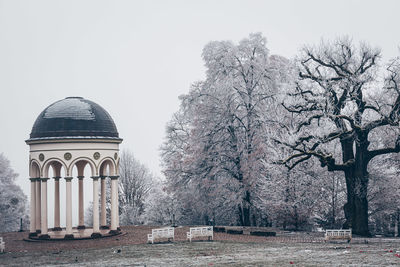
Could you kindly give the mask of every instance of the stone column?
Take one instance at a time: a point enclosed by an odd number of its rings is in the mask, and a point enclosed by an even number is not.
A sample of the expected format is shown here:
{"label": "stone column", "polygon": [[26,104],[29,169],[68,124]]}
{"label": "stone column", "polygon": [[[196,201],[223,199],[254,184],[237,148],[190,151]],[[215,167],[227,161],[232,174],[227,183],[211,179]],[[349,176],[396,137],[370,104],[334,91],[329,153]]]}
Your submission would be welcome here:
{"label": "stone column", "polygon": [[66,183],[66,233],[64,238],[67,239],[72,239],[74,238],[72,230],[72,187],[71,182],[73,178],[74,177],[65,177]]}
{"label": "stone column", "polygon": [[101,237],[101,235],[99,227],[99,189],[98,182],[99,176],[94,176],[90,177],[93,179],[93,232],[91,236],[92,238],[96,238]]}
{"label": "stone column", "polygon": [[105,176],[101,176],[101,214],[101,229],[109,229],[109,226],[107,226],[106,215],[107,215],[106,210],[106,183]]}
{"label": "stone column", "polygon": [[38,178],[30,178],[31,184],[30,191],[31,189],[30,204],[30,230],[29,237],[32,237],[37,235],[36,230],[36,216],[35,212],[36,208],[36,179]]}
{"label": "stone column", "polygon": [[78,229],[85,229],[84,220],[84,195],[83,180],[84,176],[78,176],[77,178],[79,179],[78,183],[79,187],[79,217]]}
{"label": "stone column", "polygon": [[36,181],[36,195],[35,199],[36,203],[35,207],[36,215],[35,213],[36,222],[35,224],[37,233],[41,233],[41,183],[40,178],[37,178]]}
{"label": "stone column", "polygon": [[54,187],[54,193],[55,191],[54,197],[55,195],[54,202],[54,226],[53,231],[60,231],[62,230],[60,226],[60,195],[59,191],[60,189],[59,185],[59,181],[61,177],[57,176],[52,178],[55,180]]}
{"label": "stone column", "polygon": [[118,206],[118,180],[119,176],[110,176],[111,180],[111,225],[110,234],[114,234],[118,232],[119,225],[117,224],[119,223],[118,212],[119,207]]}
{"label": "stone column", "polygon": [[41,239],[48,239],[50,238],[48,234],[48,227],[47,206],[47,180],[49,180],[49,178],[41,178],[41,225],[41,235],[38,237]]}

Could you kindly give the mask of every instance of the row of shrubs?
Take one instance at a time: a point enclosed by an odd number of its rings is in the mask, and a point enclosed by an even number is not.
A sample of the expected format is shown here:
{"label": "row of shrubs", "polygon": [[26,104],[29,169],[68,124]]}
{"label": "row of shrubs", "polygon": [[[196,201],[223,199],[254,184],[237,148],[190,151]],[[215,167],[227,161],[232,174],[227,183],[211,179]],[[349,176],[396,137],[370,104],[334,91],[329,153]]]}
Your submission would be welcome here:
{"label": "row of shrubs", "polygon": [[[243,234],[243,230],[227,229],[224,227],[213,227],[214,232],[225,232],[229,234]],[[276,232],[264,231],[252,231],[251,230],[250,235],[259,236],[276,236]]]}

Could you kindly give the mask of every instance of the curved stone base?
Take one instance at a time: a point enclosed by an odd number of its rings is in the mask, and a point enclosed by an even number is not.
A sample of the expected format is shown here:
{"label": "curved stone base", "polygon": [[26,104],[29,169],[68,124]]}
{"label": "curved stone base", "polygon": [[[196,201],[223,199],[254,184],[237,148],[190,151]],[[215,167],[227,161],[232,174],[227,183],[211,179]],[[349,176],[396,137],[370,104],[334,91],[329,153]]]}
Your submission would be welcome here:
{"label": "curved stone base", "polygon": [[99,233],[92,233],[91,236],[91,238],[100,238],[103,236]]}
{"label": "curved stone base", "polygon": [[60,227],[55,227],[51,230],[54,231],[62,231],[62,228]]}
{"label": "curved stone base", "polygon": [[37,233],[35,232],[31,233],[29,233],[29,238],[34,237],[38,236],[37,235]]}
{"label": "curved stone base", "polygon": [[37,237],[40,239],[50,239],[50,236],[47,234],[42,234]]}
{"label": "curved stone base", "polygon": [[80,230],[82,229],[86,229],[86,226],[84,225],[80,225],[76,228]]}
{"label": "curved stone base", "polygon": [[101,238],[113,236],[121,234],[121,231],[110,231],[107,229],[100,229],[100,232],[94,233],[92,228],[86,227],[83,229],[73,228],[73,233],[67,236],[65,228],[63,228],[59,231],[52,231],[54,230],[49,231],[47,235],[38,235],[34,233],[29,234],[29,238],[25,239],[28,241],[30,240],[33,241],[47,241],[78,240],[88,239]]}
{"label": "curved stone base", "polygon": [[108,233],[111,235],[116,235],[120,233],[120,231],[118,230],[110,230]]}
{"label": "curved stone base", "polygon": [[74,239],[74,235],[72,234],[66,234],[64,237],[64,239],[69,240]]}

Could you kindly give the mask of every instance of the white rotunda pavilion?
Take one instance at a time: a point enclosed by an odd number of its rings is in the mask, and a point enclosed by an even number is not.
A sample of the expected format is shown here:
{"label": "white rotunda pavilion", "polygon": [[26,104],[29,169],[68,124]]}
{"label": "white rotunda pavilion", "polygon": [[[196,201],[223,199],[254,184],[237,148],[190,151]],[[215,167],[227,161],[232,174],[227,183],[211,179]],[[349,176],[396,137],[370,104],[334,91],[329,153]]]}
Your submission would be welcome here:
{"label": "white rotunda pavilion", "polygon": [[[95,238],[107,235],[119,234],[118,201],[119,145],[122,141],[113,120],[106,110],[96,103],[81,97],[68,97],[50,105],[39,115],[34,124],[29,139],[25,142],[30,146],[29,169],[31,186],[30,207],[30,238],[51,239]],[[90,165],[93,193],[93,227],[84,226],[84,179],[90,177],[84,177],[84,167]],[[48,179],[54,179],[54,228],[48,229],[48,202],[47,183]],[[60,227],[60,185],[65,184],[66,221],[65,228]],[[106,179],[111,179],[111,224],[107,226],[106,191]],[[76,193],[78,197],[78,227],[72,227],[72,199]],[[71,184],[72,179],[78,179],[78,192],[73,192]],[[77,170],[77,177],[72,176],[74,166]],[[49,169],[52,168],[54,177],[49,177]],[[60,177],[63,172],[66,177]]]}

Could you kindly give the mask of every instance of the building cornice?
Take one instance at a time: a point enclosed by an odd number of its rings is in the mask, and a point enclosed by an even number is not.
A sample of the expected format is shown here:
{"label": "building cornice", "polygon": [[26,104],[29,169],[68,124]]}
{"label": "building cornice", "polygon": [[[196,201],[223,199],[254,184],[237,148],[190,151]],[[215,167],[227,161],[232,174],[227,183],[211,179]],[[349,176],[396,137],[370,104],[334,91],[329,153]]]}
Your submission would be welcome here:
{"label": "building cornice", "polygon": [[35,144],[60,143],[115,143],[120,144],[123,140],[124,139],[115,137],[93,136],[77,136],[71,137],[65,136],[67,137],[47,137],[35,138],[31,138],[25,141],[28,145]]}

